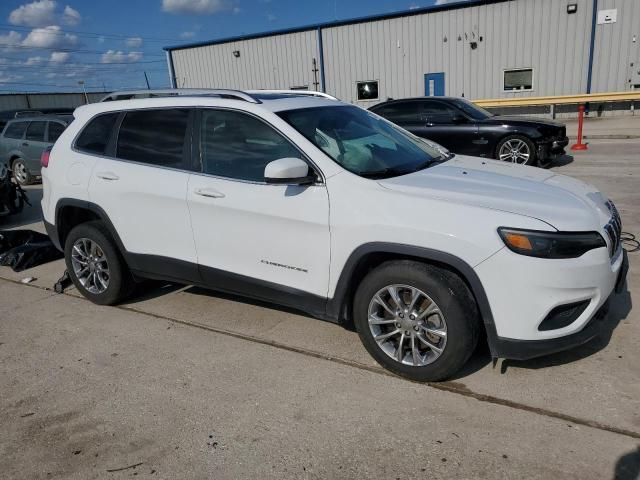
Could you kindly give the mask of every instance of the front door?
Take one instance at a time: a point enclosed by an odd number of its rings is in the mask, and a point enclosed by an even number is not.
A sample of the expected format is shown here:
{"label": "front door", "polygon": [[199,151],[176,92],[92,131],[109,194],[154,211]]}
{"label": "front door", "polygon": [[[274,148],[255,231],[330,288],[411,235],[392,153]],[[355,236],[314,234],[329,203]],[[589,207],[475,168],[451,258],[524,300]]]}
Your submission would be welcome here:
{"label": "front door", "polygon": [[478,135],[478,127],[475,121],[456,108],[442,101],[436,100],[423,100],[423,108],[424,122],[425,126],[420,136],[431,140],[443,146],[454,153],[473,155],[477,151],[477,147],[476,143]]}
{"label": "front door", "polygon": [[323,308],[327,294],[329,271],[329,204],[326,186],[321,181],[309,186],[267,184],[264,180],[264,167],[274,159],[295,157],[306,160],[303,154],[278,132],[262,120],[243,112],[219,109],[201,109],[199,149],[203,173],[192,175],[189,181],[188,200],[201,275],[206,284],[227,290],[295,306],[301,301],[317,302],[316,307]]}
{"label": "front door", "polygon": [[444,83],[445,79],[445,75],[444,72],[440,72],[436,73],[428,73],[424,75],[425,85],[425,96],[445,96],[445,87]]}

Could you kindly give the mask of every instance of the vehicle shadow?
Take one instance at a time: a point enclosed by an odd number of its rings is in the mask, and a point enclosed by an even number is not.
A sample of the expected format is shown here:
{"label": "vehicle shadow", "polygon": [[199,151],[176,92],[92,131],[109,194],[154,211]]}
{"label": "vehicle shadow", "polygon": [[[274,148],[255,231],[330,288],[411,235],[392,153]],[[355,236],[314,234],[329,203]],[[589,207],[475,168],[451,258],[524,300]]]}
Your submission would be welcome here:
{"label": "vehicle shadow", "polygon": [[565,154],[551,161],[546,167],[548,169],[559,167],[562,167],[572,163],[574,160],[574,156]]}
{"label": "vehicle shadow", "polygon": [[626,319],[632,307],[632,301],[630,293],[626,287],[624,292],[613,296],[610,300],[609,311],[604,320],[604,327],[601,334],[584,345],[565,351],[534,359],[522,361],[505,359],[502,362],[500,370],[502,374],[506,373],[509,368],[538,369],[556,366],[574,362],[588,357],[606,348],[610,341],[614,330],[622,320]]}
{"label": "vehicle shadow", "polygon": [[634,450],[620,457],[615,466],[613,480],[638,480],[640,477],[640,446]]}
{"label": "vehicle shadow", "polygon": [[43,195],[42,184],[31,185],[25,188],[30,205],[25,205],[23,210],[20,214],[0,217],[0,229],[11,229],[18,228],[36,223],[42,221],[42,215],[41,202]]}

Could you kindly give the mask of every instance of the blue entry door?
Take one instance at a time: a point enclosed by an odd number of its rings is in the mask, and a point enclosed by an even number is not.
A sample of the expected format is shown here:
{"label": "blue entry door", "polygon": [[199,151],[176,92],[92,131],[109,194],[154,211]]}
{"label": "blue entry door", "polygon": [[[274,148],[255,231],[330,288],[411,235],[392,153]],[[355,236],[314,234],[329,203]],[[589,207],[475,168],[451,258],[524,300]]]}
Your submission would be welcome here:
{"label": "blue entry door", "polygon": [[424,75],[425,85],[425,96],[445,96],[445,87],[444,83],[445,79],[445,72],[439,72],[437,73],[428,73]]}

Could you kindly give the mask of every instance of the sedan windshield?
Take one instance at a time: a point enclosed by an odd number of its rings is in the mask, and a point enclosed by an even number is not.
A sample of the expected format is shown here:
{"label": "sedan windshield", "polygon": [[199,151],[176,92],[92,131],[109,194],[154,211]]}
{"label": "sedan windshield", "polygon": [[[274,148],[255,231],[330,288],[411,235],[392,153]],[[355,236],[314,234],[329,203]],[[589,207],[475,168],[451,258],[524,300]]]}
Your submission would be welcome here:
{"label": "sedan windshield", "polygon": [[385,178],[402,175],[426,168],[432,164],[449,159],[447,152],[423,141],[372,113],[354,106],[337,106],[335,107],[320,107],[279,112],[280,116],[331,158],[344,168],[358,175],[369,178]]}

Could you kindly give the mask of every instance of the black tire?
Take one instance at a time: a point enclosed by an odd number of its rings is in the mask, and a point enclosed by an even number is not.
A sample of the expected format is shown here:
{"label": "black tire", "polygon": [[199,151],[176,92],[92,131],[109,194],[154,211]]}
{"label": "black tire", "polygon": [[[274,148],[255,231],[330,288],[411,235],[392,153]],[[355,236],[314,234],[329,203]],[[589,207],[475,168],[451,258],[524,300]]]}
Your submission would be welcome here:
{"label": "black tire", "polygon": [[[521,135],[510,135],[500,140],[496,148],[495,158],[500,160],[500,152],[503,147],[507,142],[514,141],[521,141],[525,143],[528,147],[530,156],[528,161],[527,161],[526,165],[531,166],[537,166],[538,162],[537,154],[536,149],[534,144],[528,137]],[[509,159],[504,161],[510,161]]]}
{"label": "black tire", "polygon": [[[75,226],[68,235],[65,242],[65,261],[69,275],[73,283],[80,293],[95,304],[104,305],[114,305],[124,300],[133,293],[134,285],[132,276],[121,254],[107,229],[100,221],[92,221]],[[96,243],[102,251],[109,267],[109,281],[106,290],[100,293],[92,293],[85,288],[77,277],[72,264],[71,253],[74,245],[80,238],[86,238]]]}
{"label": "black tire", "polygon": [[[459,371],[468,360],[477,345],[480,328],[480,318],[475,300],[465,283],[455,274],[448,270],[431,265],[409,260],[385,262],[369,273],[360,284],[355,295],[353,312],[355,326],[366,349],[381,366],[398,375],[417,381],[439,381],[447,379]],[[369,305],[373,298],[381,289],[394,284],[399,284],[417,288],[428,295],[435,302],[442,312],[446,321],[447,336],[444,351],[432,363],[421,366],[407,365],[393,359],[378,345],[369,326]]]}
{"label": "black tire", "polygon": [[34,177],[28,169],[25,162],[23,158],[17,158],[13,160],[11,166],[14,180],[20,185],[23,186],[29,185],[34,182]]}

